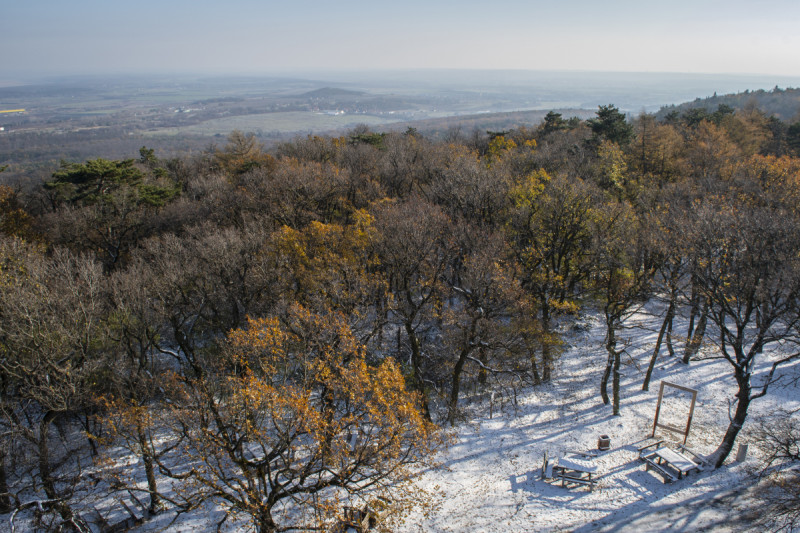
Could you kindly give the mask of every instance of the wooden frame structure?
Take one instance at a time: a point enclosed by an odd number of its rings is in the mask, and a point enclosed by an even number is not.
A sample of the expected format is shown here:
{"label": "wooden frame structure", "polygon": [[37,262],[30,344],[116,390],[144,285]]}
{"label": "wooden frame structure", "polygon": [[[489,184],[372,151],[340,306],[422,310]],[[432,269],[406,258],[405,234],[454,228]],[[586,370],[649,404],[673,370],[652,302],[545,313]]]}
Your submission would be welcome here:
{"label": "wooden frame structure", "polygon": [[[655,414],[653,429],[650,438],[654,438],[657,428],[662,428],[672,432],[682,434],[683,436],[683,443],[685,446],[690,429],[698,391],[693,389],[662,380],[660,387],[657,406]],[[659,424],[659,418],[661,407],[665,386],[671,387],[692,394],[691,404],[685,428],[680,428],[666,424]]]}

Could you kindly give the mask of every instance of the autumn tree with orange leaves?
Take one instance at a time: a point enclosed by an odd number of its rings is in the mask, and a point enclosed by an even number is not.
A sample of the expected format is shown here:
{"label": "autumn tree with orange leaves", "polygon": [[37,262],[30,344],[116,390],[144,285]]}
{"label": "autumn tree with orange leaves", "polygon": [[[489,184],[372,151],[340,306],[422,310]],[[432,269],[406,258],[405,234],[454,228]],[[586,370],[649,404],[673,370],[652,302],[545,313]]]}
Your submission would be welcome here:
{"label": "autumn tree with orange leaves", "polygon": [[366,362],[366,350],[353,336],[345,317],[340,313],[315,314],[297,305],[292,307],[284,324],[275,318],[250,319],[246,328],[231,331],[218,359],[206,363],[215,368],[201,379],[185,380],[173,390],[174,431],[185,441],[183,452],[192,468],[182,472],[184,500],[190,507],[211,500],[222,504],[228,517],[245,517],[261,532],[324,527],[345,502],[361,505],[369,500],[385,508],[381,520],[391,522],[419,492],[407,490],[407,482],[413,478],[412,467],[425,464],[441,440],[419,410],[419,395],[408,392],[402,374],[391,358],[373,367]]}

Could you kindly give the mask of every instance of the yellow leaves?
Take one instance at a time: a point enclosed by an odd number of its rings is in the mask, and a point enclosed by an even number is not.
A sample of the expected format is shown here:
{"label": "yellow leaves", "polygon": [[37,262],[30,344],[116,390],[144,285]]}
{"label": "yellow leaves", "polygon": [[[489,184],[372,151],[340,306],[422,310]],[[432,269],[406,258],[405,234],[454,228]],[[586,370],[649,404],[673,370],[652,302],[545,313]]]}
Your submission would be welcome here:
{"label": "yellow leaves", "polygon": [[699,124],[686,145],[686,161],[694,175],[700,177],[716,176],[724,180],[729,178],[740,155],[739,149],[729,138],[725,131],[708,121],[704,121]]}
{"label": "yellow leaves", "polygon": [[102,397],[97,399],[97,403],[102,406],[104,410],[107,414],[103,421],[104,423],[105,434],[102,438],[98,436],[89,436],[102,443],[111,442],[119,435],[125,435],[131,433],[130,428],[137,428],[150,427],[153,421],[153,413],[146,407],[140,405],[134,401],[122,399],[116,399],[108,397]]}
{"label": "yellow leaves", "polygon": [[535,201],[544,190],[546,185],[551,179],[550,175],[543,169],[538,169],[523,178],[521,182],[513,187],[510,194],[516,208],[521,209],[531,209]]}
{"label": "yellow leaves", "polygon": [[[451,167],[459,160],[463,160],[477,163],[481,159],[477,151],[462,144],[451,144],[446,145],[446,150],[444,150],[445,167]],[[387,199],[382,201],[387,201]]]}
{"label": "yellow leaves", "polygon": [[[284,363],[268,365],[271,372],[255,373],[248,365],[245,372],[236,373],[227,379],[226,408],[235,411],[256,411],[268,419],[290,419],[323,441],[351,424],[399,424],[412,431],[428,431],[417,408],[417,398],[406,390],[405,381],[395,362],[389,359],[374,367],[367,364],[365,347],[358,342],[341,313],[317,314],[299,306],[292,306],[289,321],[292,333],[275,318],[248,319],[248,328],[230,332],[228,346],[231,361],[237,366],[253,360],[255,353],[259,356],[264,369],[264,360],[280,360]],[[327,410],[333,405],[347,406],[341,416],[330,417]]]}
{"label": "yellow leaves", "polygon": [[378,262],[371,248],[377,236],[373,218],[367,211],[358,210],[353,213],[354,222],[350,225],[328,224],[314,221],[301,231],[285,227],[281,228],[271,237],[272,249],[276,263],[281,266],[287,278],[285,283],[296,292],[295,298],[306,303],[310,300],[323,301],[328,305],[341,308],[352,314],[356,305],[368,292],[379,290],[382,283],[381,278],[369,270]]}
{"label": "yellow leaves", "polygon": [[491,167],[494,162],[500,161],[512,150],[517,147],[512,139],[506,139],[502,136],[496,136],[490,141],[486,156],[486,166]]}
{"label": "yellow leaves", "polygon": [[745,187],[751,182],[758,185],[766,191],[770,191],[790,205],[795,205],[800,197],[800,158],[785,156],[778,157],[774,156],[764,156],[755,154],[740,164],[740,170],[742,175],[747,181],[741,194],[742,200],[750,204],[757,202],[758,198],[747,198],[754,195]]}
{"label": "yellow leaves", "polygon": [[282,329],[276,318],[262,318],[254,319],[248,317],[248,325],[246,329],[238,329],[231,332],[228,337],[228,341],[231,352],[230,362],[242,371],[259,369],[262,373],[274,372],[285,366],[285,361],[287,354],[287,345],[291,336]]}
{"label": "yellow leaves", "polygon": [[557,311],[567,314],[573,314],[577,313],[580,308],[577,302],[564,300],[566,301],[553,300],[551,303],[552,308]]}
{"label": "yellow leaves", "polygon": [[374,241],[378,236],[376,228],[374,226],[374,218],[369,212],[364,209],[359,209],[354,212],[352,216],[353,220],[352,226],[354,231],[355,242],[361,246],[365,247],[370,243]]}
{"label": "yellow leaves", "polygon": [[248,318],[248,325],[246,330],[234,330],[229,336],[229,341],[234,348],[250,347],[258,350],[273,349],[284,344],[288,336],[280,327],[279,321],[275,318],[266,317],[256,319]]}
{"label": "yellow leaves", "polygon": [[627,184],[627,166],[623,151],[617,144],[610,141],[603,140],[598,148],[599,163],[603,179],[602,185],[607,189],[612,191],[615,195],[620,196],[626,191]]}
{"label": "yellow leaves", "polygon": [[495,159],[499,159],[506,153],[517,147],[517,144],[511,139],[507,139],[501,135],[496,136],[490,141],[488,151],[490,158]]}
{"label": "yellow leaves", "polygon": [[[334,137],[331,141],[334,147],[338,149],[347,146],[347,138],[345,137],[339,136],[341,137]],[[318,137],[314,136],[316,137],[314,138],[320,138]]]}

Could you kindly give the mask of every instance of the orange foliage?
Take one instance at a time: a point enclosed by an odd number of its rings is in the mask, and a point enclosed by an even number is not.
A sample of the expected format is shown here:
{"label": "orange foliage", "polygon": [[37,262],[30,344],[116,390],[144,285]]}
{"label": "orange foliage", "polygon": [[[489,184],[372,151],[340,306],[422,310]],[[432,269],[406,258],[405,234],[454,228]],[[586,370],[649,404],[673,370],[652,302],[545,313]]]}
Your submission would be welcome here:
{"label": "orange foliage", "polygon": [[386,291],[385,283],[377,272],[377,260],[372,249],[372,244],[376,238],[376,231],[373,225],[373,217],[361,209],[353,214],[353,223],[349,225],[329,224],[313,221],[301,231],[284,226],[272,236],[272,248],[277,263],[281,265],[285,285],[292,288],[295,299],[309,305],[335,308],[351,315],[357,314],[359,305],[375,299],[369,296]]}
{"label": "orange foliage", "polygon": [[[421,415],[418,396],[406,390],[404,376],[391,358],[374,367],[366,362],[366,348],[355,338],[343,313],[316,313],[294,304],[285,322],[269,317],[249,320],[247,327],[230,332],[220,366],[229,370],[196,382],[186,382],[181,388],[174,414],[189,445],[184,451],[197,465],[192,476],[192,492],[229,503],[229,514],[242,513],[251,517],[259,531],[270,531],[286,519],[281,501],[291,497],[305,512],[309,527],[318,527],[311,516],[336,508],[343,497],[379,498],[404,501],[402,487],[413,478],[412,465],[425,463],[441,441],[432,425]],[[297,515],[293,515],[292,524],[297,525]]]}
{"label": "orange foliage", "polygon": [[11,187],[4,185],[0,185],[0,233],[12,236],[17,236],[29,240],[32,236],[32,232],[31,228],[32,220],[29,214],[19,206],[16,192]]}

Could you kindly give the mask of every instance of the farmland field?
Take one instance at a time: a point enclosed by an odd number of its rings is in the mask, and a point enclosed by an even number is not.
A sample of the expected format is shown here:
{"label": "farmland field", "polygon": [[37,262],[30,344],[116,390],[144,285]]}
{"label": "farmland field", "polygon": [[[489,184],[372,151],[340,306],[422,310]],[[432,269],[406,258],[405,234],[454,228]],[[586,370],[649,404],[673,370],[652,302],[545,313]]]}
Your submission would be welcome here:
{"label": "farmland field", "polygon": [[226,135],[235,129],[259,134],[328,131],[351,127],[360,124],[365,124],[371,126],[379,126],[399,122],[407,119],[402,115],[390,115],[382,116],[359,114],[330,115],[306,111],[294,111],[225,117],[206,121],[200,123],[185,126],[166,128],[145,132],[146,135],[177,135],[181,134],[200,135]]}

